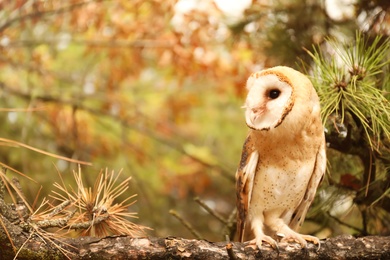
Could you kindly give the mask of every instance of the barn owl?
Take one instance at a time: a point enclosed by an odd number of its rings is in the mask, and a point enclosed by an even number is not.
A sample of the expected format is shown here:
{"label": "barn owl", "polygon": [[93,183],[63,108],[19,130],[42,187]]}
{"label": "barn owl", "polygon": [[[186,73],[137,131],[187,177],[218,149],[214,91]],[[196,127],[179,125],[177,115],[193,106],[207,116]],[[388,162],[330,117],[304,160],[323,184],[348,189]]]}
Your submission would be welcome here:
{"label": "barn owl", "polygon": [[248,92],[244,107],[246,124],[249,128],[249,133],[244,144],[240,162],[236,175],[237,201],[237,228],[240,242],[243,242],[247,223],[253,232],[254,238],[249,244],[255,244],[260,248],[263,242],[267,242],[272,246],[278,248],[276,240],[287,241],[296,241],[303,247],[307,247],[307,241],[319,244],[319,238],[312,236],[300,234],[296,232],[303,222],[309,207],[313,200],[318,186],[324,174],[326,166],[325,141],[323,126],[321,121],[319,99],[309,79],[298,71],[288,67],[279,66],[251,74],[246,84]]}

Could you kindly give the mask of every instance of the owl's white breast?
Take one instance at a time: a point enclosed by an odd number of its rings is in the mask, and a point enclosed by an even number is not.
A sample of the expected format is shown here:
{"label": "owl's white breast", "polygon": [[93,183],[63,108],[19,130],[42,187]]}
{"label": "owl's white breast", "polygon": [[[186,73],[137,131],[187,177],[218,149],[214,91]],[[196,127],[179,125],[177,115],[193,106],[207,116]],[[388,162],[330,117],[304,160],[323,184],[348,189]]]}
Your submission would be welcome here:
{"label": "owl's white breast", "polygon": [[257,150],[259,153],[259,160],[256,173],[249,211],[249,215],[255,216],[259,214],[264,214],[268,211],[275,211],[279,210],[281,215],[287,210],[294,210],[301,201],[313,172],[317,148],[305,131],[294,138],[287,138],[287,129],[279,128],[280,134],[284,133],[285,138],[273,136],[272,131],[268,132],[255,132],[261,135],[256,143]]}
{"label": "owl's white breast", "polygon": [[306,188],[311,176],[314,166],[313,164],[307,164],[297,165],[287,168],[270,165],[265,165],[264,163],[260,163],[259,168],[254,181],[254,187],[256,187],[253,191],[251,203],[252,207],[259,207],[262,211],[273,210],[279,208],[283,210],[288,209],[294,209],[300,202],[304,195]]}

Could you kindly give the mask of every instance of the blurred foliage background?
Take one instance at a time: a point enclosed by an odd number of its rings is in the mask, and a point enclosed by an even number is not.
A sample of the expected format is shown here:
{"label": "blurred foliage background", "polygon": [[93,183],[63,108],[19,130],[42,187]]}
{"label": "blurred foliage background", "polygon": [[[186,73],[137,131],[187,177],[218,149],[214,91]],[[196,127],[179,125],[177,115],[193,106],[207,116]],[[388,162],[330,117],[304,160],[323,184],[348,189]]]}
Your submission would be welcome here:
{"label": "blurred foliage background", "polygon": [[[248,0],[244,1],[206,0],[119,0],[113,1],[45,0],[2,0],[0,4],[0,116],[1,120],[0,137],[17,141],[70,158],[92,162],[94,166],[83,166],[84,180],[92,185],[101,169],[108,168],[118,171],[123,168],[123,179],[132,175],[130,196],[137,192],[137,202],[130,210],[139,212],[138,223],[153,228],[149,235],[194,237],[169,211],[173,209],[194,227],[207,240],[222,240],[226,225],[205,211],[193,199],[198,197],[217,213],[228,219],[235,207],[234,176],[247,130],[241,106],[245,97],[245,82],[251,72],[280,64],[303,70],[300,64],[305,64],[308,71],[315,65],[309,52],[315,52],[315,46],[321,46],[326,56],[326,37],[345,42],[354,41],[357,30],[370,39],[378,35],[386,39],[390,33],[390,3],[385,0],[322,0]],[[390,217],[389,166],[385,163],[375,169],[377,178],[366,179],[364,159],[330,144],[328,172],[302,231],[317,234],[320,238],[342,234],[390,234]],[[37,182],[19,177],[29,201],[33,202],[39,189],[43,187],[39,197],[47,196],[53,188],[52,184],[59,179],[58,170],[65,180],[73,178],[72,172],[78,166],[21,148],[0,144],[0,162],[26,174]],[[380,185],[379,193],[367,200],[371,185]],[[375,156],[384,155],[379,152],[371,156],[370,170]],[[388,136],[383,136],[384,143],[388,142]],[[10,169],[7,174],[14,175]]]}

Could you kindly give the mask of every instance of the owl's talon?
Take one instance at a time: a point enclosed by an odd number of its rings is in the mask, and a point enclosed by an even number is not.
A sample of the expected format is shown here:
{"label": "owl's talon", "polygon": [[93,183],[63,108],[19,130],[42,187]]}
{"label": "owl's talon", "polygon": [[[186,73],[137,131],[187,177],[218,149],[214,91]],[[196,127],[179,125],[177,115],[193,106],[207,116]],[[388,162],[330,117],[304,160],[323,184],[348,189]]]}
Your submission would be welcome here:
{"label": "owl's talon", "polygon": [[273,248],[277,250],[279,253],[279,247],[277,243],[274,239],[269,236],[263,235],[263,236],[255,238],[255,239],[248,241],[248,246],[252,246],[255,245],[259,250],[262,247],[263,243],[263,241],[267,243]]}
{"label": "owl's talon", "polygon": [[272,247],[275,249],[276,249],[276,250],[279,256],[280,250],[279,251],[279,246],[276,241],[274,246],[276,247]]}
{"label": "owl's talon", "polygon": [[290,229],[290,228],[286,226],[282,229],[284,230],[281,232],[284,236],[281,240],[283,242],[294,241],[298,242],[301,246],[302,248],[306,248],[307,246],[307,241],[316,244],[320,245],[320,242],[318,238],[313,236],[300,234]]}
{"label": "owl's talon", "polygon": [[318,246],[316,252],[319,252],[321,247],[321,242],[319,240]]}

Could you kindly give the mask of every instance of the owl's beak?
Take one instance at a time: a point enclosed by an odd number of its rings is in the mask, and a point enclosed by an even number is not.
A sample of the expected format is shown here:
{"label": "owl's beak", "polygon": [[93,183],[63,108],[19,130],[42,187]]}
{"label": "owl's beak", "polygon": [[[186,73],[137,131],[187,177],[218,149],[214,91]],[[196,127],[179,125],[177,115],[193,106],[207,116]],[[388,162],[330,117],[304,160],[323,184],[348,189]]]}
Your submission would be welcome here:
{"label": "owl's beak", "polygon": [[259,114],[263,113],[264,109],[263,107],[255,107],[257,108],[253,108],[251,109],[253,114]]}
{"label": "owl's beak", "polygon": [[265,108],[262,106],[258,106],[260,107],[257,107],[249,109],[250,111],[249,110],[250,116],[250,120],[253,125],[255,125],[256,121],[264,112]]}

